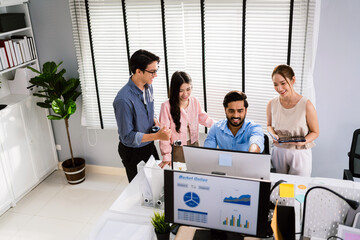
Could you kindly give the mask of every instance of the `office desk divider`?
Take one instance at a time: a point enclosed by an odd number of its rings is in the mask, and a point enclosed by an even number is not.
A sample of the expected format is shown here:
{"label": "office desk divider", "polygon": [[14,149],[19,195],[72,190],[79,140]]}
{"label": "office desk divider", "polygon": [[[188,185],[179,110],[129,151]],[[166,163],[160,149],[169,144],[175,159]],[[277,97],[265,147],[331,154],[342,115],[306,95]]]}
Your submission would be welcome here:
{"label": "office desk divider", "polygon": [[[139,187],[140,201],[142,206],[152,207],[160,209],[164,209],[164,169],[161,169],[156,161],[152,155],[145,165],[145,161],[142,161],[137,165],[138,173],[141,177],[142,181]],[[169,169],[169,166],[164,167]]]}
{"label": "office desk divider", "polygon": [[[344,224],[349,208],[349,206],[341,199],[329,192],[319,189],[311,192],[307,197],[306,214],[304,230],[304,235],[313,239],[326,239],[331,236],[336,236],[339,224]],[[280,196],[279,189],[275,189],[270,196],[270,200],[275,204],[277,199],[279,205],[290,206],[294,206],[296,219],[296,233],[300,233],[301,229],[304,197],[303,197],[308,189],[315,186],[323,186],[329,188],[345,197],[353,200],[360,201],[360,183],[358,182],[345,181],[337,179],[323,178],[315,178],[278,174],[271,174],[271,180],[272,184],[281,179],[286,180],[286,183],[294,184],[294,198]]]}
{"label": "office desk divider", "polygon": [[[344,224],[350,206],[338,197],[330,192],[319,189],[310,192],[307,198],[305,223],[304,230],[304,235],[308,237],[316,237],[326,239],[331,236],[336,236],[337,234],[339,224]],[[323,186],[329,188],[346,198],[357,201],[360,201],[360,185],[349,181],[332,181],[328,179],[315,178],[309,185],[309,188],[316,186]]]}

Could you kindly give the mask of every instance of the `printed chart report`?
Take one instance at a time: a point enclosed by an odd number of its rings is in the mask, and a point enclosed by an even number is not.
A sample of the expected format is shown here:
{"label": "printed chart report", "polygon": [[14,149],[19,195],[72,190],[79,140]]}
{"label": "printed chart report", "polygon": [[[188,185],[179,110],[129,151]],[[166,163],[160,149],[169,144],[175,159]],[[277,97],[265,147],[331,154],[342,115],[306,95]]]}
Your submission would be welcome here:
{"label": "printed chart report", "polygon": [[235,232],[243,232],[251,234],[256,234],[256,228],[258,211],[259,191],[259,182],[236,179],[236,183],[234,186],[234,179],[216,177],[205,175],[197,175],[186,173],[174,172],[174,187],[176,194],[174,197],[175,222],[212,228]]}

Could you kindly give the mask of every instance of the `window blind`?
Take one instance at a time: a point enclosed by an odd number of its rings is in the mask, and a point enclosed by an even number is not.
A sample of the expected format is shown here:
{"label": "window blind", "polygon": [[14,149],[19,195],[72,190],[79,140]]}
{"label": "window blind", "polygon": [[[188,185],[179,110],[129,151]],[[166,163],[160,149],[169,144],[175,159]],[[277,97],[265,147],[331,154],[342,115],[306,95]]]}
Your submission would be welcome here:
{"label": "window blind", "polygon": [[70,0],[69,3],[72,22],[74,43],[75,47],[77,60],[79,69],[78,69],[80,81],[82,92],[82,105],[81,124],[85,126],[94,127],[100,127],[100,120],[98,108],[96,91],[95,86],[95,81],[93,69],[93,63],[91,55],[90,40],[88,30],[88,26],[86,14],[85,2],[83,1]]}
{"label": "window blind", "polygon": [[162,26],[161,3],[159,0],[133,0],[129,1],[125,1],[126,14],[129,40],[130,56],[139,49],[145,49],[159,56],[161,60],[159,65],[158,76],[154,80],[153,84],[154,93],[155,113],[158,114],[160,110],[161,103],[167,99],[167,93],[164,58],[164,50],[162,34]]}
{"label": "window blind", "polygon": [[265,0],[255,0],[251,1],[247,1],[246,11],[245,62],[245,92],[248,97],[249,107],[247,113],[247,117],[266,128],[266,107],[269,100],[277,95],[274,89],[271,77],[272,71],[277,64],[287,64],[288,36],[289,32],[290,0],[278,0],[269,2]]}
{"label": "window blind", "polygon": [[209,0],[205,2],[205,48],[206,62],[205,66],[206,74],[207,104],[207,111],[211,117],[217,120],[225,118],[224,108],[222,102],[226,93],[232,90],[238,90],[242,91],[242,9],[242,1],[232,0],[222,2],[214,0]]}
{"label": "window blind", "polygon": [[[189,0],[185,1],[175,0],[173,1],[164,1],[165,10],[166,36],[169,79],[170,81],[172,74],[176,71],[185,71],[191,76],[193,85],[192,94],[194,96],[199,100],[202,107],[204,107],[203,80],[202,67],[202,43],[200,1],[198,0]],[[202,127],[200,131],[204,131]]]}
{"label": "window blind", "polygon": [[[87,17],[84,0],[69,0],[73,24],[76,52],[83,95],[82,125],[100,128],[99,106],[100,107],[104,128],[117,128],[112,103],[118,91],[129,79],[127,45],[130,55],[139,49],[145,49],[154,53],[161,58],[158,76],[154,81],[155,112],[159,113],[161,103],[167,100],[167,77],[170,81],[172,73],[179,70],[189,73],[193,81],[193,95],[199,99],[203,108],[206,102],[208,114],[216,120],[225,118],[222,102],[226,93],[231,90],[242,90],[243,82],[249,103],[248,117],[266,128],[266,103],[277,94],[273,87],[271,76],[273,68],[279,64],[286,64],[288,56],[289,33],[291,33],[290,65],[294,68],[296,79],[295,90],[314,101],[313,92],[312,73],[316,39],[316,9],[320,8],[317,0],[294,0],[291,30],[289,24],[290,20],[291,0],[227,0],[221,1],[205,0],[203,10],[200,0],[124,0],[123,9],[121,0],[87,0],[89,11]],[[100,106],[97,104],[93,63],[95,65]],[[92,61],[88,28],[90,24],[94,60]],[[204,33],[202,33],[201,17],[203,13],[204,19]],[[125,26],[128,34],[128,40],[125,36]],[[205,49],[204,60],[201,50]],[[166,75],[165,66],[167,66],[168,77]],[[206,97],[204,93],[204,86],[206,90]],[[161,6],[163,2],[163,13]]]}

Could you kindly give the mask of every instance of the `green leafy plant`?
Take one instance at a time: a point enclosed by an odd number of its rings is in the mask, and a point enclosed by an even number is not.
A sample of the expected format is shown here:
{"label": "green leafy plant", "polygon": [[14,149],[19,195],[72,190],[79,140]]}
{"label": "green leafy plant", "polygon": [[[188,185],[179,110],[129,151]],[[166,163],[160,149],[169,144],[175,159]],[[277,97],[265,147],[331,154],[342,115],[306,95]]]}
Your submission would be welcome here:
{"label": "green leafy plant", "polygon": [[36,76],[29,81],[29,82],[40,89],[32,95],[45,99],[41,102],[36,102],[39,107],[52,109],[54,114],[51,114],[46,117],[51,120],[59,120],[64,119],[65,123],[70,150],[73,168],[75,166],[69,130],[69,123],[68,121],[71,115],[75,113],[76,109],[76,104],[75,102],[81,93],[77,89],[80,83],[79,79],[73,78],[66,80],[63,76],[67,70],[62,69],[58,72],[58,68],[62,63],[57,64],[54,62],[47,62],[43,64],[42,72],[39,71],[31,67],[27,67],[34,72],[38,74],[38,76]]}
{"label": "green leafy plant", "polygon": [[170,223],[165,222],[165,217],[164,213],[156,212],[154,212],[154,216],[152,217],[151,218],[151,222],[155,229],[155,232],[158,233],[169,233],[171,229]]}

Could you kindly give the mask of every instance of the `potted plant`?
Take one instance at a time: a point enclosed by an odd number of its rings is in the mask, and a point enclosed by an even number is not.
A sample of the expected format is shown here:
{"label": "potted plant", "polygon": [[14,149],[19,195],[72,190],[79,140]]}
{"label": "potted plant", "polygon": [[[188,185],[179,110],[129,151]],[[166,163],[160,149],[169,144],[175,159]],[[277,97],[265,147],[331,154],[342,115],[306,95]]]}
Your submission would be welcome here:
{"label": "potted plant", "polygon": [[152,217],[151,218],[151,222],[154,227],[155,232],[158,240],[168,240],[170,236],[171,227],[170,224],[171,223],[165,222],[165,217],[164,213],[156,212],[154,212],[154,216]]}
{"label": "potted plant", "polygon": [[77,184],[83,182],[85,179],[85,160],[81,158],[74,158],[72,148],[69,130],[69,117],[76,112],[76,100],[81,93],[77,89],[80,82],[78,78],[73,78],[66,80],[63,76],[66,70],[62,68],[58,73],[58,68],[62,63],[61,61],[57,66],[55,62],[46,62],[43,66],[42,72],[39,71],[31,67],[27,67],[39,75],[31,79],[29,82],[40,89],[32,95],[45,99],[41,102],[36,102],[39,107],[52,109],[53,113],[47,116],[49,120],[60,120],[64,118],[71,158],[62,162],[62,167],[69,183],[72,184]]}

